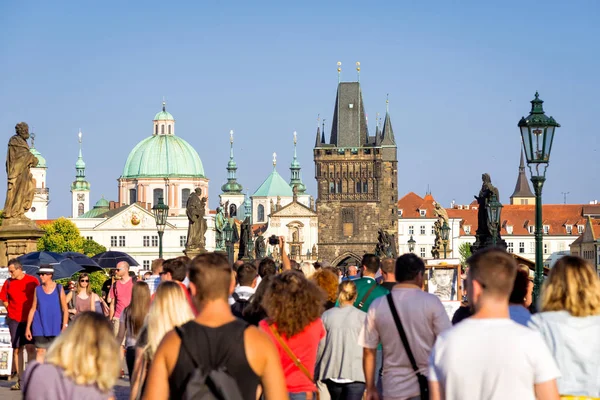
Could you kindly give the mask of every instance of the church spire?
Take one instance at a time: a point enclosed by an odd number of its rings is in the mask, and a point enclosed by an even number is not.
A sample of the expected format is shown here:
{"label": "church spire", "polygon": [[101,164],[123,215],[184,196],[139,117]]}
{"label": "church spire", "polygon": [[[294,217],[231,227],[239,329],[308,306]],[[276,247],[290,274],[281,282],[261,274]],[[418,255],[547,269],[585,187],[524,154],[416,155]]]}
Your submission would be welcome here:
{"label": "church spire", "polygon": [[236,175],[237,165],[234,159],[234,153],[233,146],[234,140],[233,135],[234,133],[232,129],[230,132],[230,158],[227,167],[228,175],[227,182],[221,187],[222,193],[228,193],[241,194],[243,189],[242,185],[240,185],[237,181]]}
{"label": "church spire", "polygon": [[[525,170],[525,166],[523,152],[521,149],[519,169],[518,177],[514,191],[510,198],[512,204],[534,204],[531,202],[529,202],[530,198],[533,202],[534,197],[535,197],[529,185]],[[519,199],[519,203],[515,202],[516,198],[522,199],[526,202],[521,202]]]}
{"label": "church spire", "polygon": [[89,188],[89,183],[85,179],[85,169],[86,165],[83,159],[82,152],[82,133],[80,129],[78,135],[79,147],[79,151],[78,158],[76,164],[76,181],[72,184],[74,185],[78,184],[79,187],[82,188],[87,185],[87,191]]}
{"label": "church spire", "polygon": [[79,217],[89,210],[89,195],[91,184],[85,179],[85,169],[86,165],[83,159],[82,152],[82,133],[80,128],[78,135],[79,149],[78,159],[75,166],[76,168],[76,178],[71,185],[72,201],[72,217]]}
{"label": "church spire", "polygon": [[381,140],[380,144],[383,146],[396,146],[395,139],[392,127],[391,120],[389,113],[389,98],[386,98],[386,113],[383,128],[381,135]]}
{"label": "church spire", "polygon": [[297,143],[297,134],[294,130],[293,136],[294,148],[294,152],[293,159],[290,166],[291,175],[290,184],[292,188],[296,187],[299,194],[304,194],[306,188],[302,181],[300,172],[301,170],[300,164],[297,159],[297,149],[296,151]]}

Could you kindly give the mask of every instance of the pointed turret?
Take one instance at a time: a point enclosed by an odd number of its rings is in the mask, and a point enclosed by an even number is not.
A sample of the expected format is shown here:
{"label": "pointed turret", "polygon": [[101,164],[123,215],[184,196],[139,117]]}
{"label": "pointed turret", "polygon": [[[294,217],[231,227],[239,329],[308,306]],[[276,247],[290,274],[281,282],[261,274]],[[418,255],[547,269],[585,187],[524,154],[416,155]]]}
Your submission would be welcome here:
{"label": "pointed turret", "polygon": [[300,164],[297,159],[297,153],[296,149],[297,141],[297,135],[294,131],[294,154],[293,159],[290,166],[291,175],[290,186],[292,188],[296,187],[298,194],[302,194],[306,191],[306,187],[303,183],[301,177],[301,169]]}
{"label": "pointed turret", "polygon": [[383,129],[381,135],[381,140],[380,144],[383,146],[396,146],[395,139],[393,131],[390,117],[389,112],[389,101],[390,100],[386,99],[386,114],[384,122]]}
{"label": "pointed turret", "polygon": [[510,198],[510,203],[514,205],[515,204],[535,204],[535,197],[532,191],[531,191],[525,170],[524,157],[522,150],[521,152],[519,170],[518,178],[516,184],[515,189],[513,193]]}
{"label": "pointed turret", "polygon": [[80,216],[89,210],[89,193],[91,185],[85,178],[85,171],[86,165],[83,159],[82,152],[82,133],[80,129],[78,134],[79,142],[79,154],[76,163],[76,180],[71,184],[72,202],[72,207],[73,217]]}
{"label": "pointed turret", "polygon": [[317,127],[316,138],[315,143],[315,147],[319,147],[322,143],[320,127],[318,125]]}
{"label": "pointed turret", "polygon": [[230,132],[230,158],[227,167],[228,175],[227,182],[221,187],[222,193],[235,194],[241,194],[243,189],[242,185],[240,185],[237,181],[236,175],[237,165],[234,159],[233,142],[234,144],[233,133],[233,129]]}
{"label": "pointed turret", "polygon": [[330,143],[337,147],[346,147],[355,148],[362,147],[369,142],[366,118],[360,85],[358,82],[342,82],[338,84],[332,127]]}

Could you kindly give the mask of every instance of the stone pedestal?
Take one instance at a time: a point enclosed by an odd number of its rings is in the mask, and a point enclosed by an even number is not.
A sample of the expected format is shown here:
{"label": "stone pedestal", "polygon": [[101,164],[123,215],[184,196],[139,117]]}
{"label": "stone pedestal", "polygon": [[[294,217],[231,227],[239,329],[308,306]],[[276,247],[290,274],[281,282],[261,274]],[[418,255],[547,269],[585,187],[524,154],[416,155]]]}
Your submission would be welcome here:
{"label": "stone pedestal", "polygon": [[191,259],[193,259],[197,256],[201,254],[203,254],[207,252],[206,249],[202,248],[187,248],[184,250],[184,254]]}
{"label": "stone pedestal", "polygon": [[35,223],[27,218],[22,218],[18,219],[5,219],[0,227],[0,266],[7,266],[9,260],[37,250],[37,245],[38,239],[44,235],[44,231],[38,228]]}

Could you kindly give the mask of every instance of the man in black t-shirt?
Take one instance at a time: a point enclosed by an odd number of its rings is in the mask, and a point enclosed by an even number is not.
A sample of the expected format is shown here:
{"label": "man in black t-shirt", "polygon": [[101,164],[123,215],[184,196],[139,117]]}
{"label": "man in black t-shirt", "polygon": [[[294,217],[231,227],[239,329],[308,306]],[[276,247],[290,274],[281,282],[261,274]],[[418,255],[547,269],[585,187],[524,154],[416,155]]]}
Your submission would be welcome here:
{"label": "man in black t-shirt", "polygon": [[397,284],[395,277],[395,266],[396,260],[392,258],[386,258],[381,261],[381,274],[383,279],[380,285],[387,289],[391,292],[392,288]]}

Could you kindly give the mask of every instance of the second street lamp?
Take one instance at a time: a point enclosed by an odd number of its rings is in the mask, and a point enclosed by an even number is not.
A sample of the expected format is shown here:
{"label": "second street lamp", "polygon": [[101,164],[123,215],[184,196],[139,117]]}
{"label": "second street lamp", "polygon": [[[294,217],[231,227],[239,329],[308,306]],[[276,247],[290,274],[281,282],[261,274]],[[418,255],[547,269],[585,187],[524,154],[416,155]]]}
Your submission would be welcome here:
{"label": "second street lamp", "polygon": [[228,256],[228,260],[230,265],[233,265],[233,228],[231,227],[229,219],[227,219],[225,225],[223,229],[225,238],[227,252]]}
{"label": "second street lamp", "polygon": [[416,242],[413,238],[413,236],[411,235],[409,240],[408,241],[408,248],[410,253],[413,253],[415,248]]}
{"label": "second street lamp", "polygon": [[155,218],[157,230],[159,238],[159,258],[163,258],[163,237],[164,231],[167,221],[168,213],[169,209],[168,205],[164,204],[163,198],[164,197],[160,196],[157,203],[152,208]]}
{"label": "second street lamp", "polygon": [[531,175],[531,180],[534,187],[535,197],[535,273],[533,299],[535,305],[540,295],[541,286],[543,282],[543,253],[542,210],[542,188],[545,181],[545,176],[551,152],[555,129],[561,126],[551,117],[547,117],[544,112],[543,107],[543,101],[539,99],[539,95],[536,91],[535,98],[531,101],[532,107],[528,118],[522,117],[518,124],[522,139],[523,147]]}
{"label": "second street lamp", "polygon": [[491,195],[491,201],[488,203],[487,208],[488,220],[492,226],[492,230],[491,235],[492,233],[493,246],[497,246],[498,230],[499,225],[500,227],[501,215],[501,211],[503,206],[498,200],[496,195]]}
{"label": "second street lamp", "polygon": [[441,232],[442,240],[444,248],[444,259],[448,258],[447,257],[447,247],[449,240],[449,234],[450,228],[446,221],[445,220],[441,228]]}

